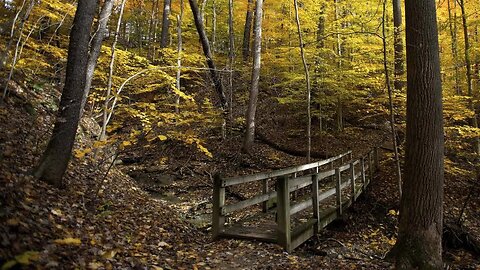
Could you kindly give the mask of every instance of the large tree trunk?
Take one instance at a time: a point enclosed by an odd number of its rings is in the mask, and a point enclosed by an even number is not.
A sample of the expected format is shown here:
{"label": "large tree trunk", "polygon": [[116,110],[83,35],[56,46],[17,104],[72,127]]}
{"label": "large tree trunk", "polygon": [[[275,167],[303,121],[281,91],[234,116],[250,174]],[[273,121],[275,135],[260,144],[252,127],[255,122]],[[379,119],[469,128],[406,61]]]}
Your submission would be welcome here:
{"label": "large tree trunk", "polygon": [[84,109],[90,90],[94,73],[98,58],[99,57],[103,40],[107,31],[107,26],[112,10],[114,4],[114,0],[106,0],[103,5],[102,9],[99,16],[98,25],[96,33],[93,39],[88,59],[86,80],[84,93],[82,98],[81,111],[82,116]]}
{"label": "large tree trunk", "polygon": [[403,87],[403,83],[402,78],[404,74],[404,59],[403,52],[402,29],[402,21],[401,0],[393,0],[393,6],[394,28],[394,89],[400,92]]}
{"label": "large tree trunk", "polygon": [[442,109],[442,96],[436,11],[435,0],[406,0],[407,74],[407,116],[405,177],[401,201],[398,240],[392,252],[395,256],[397,269],[442,269],[442,240],[444,168],[443,166],[444,144]]}
{"label": "large tree trunk", "polygon": [[169,17],[171,10],[171,0],[164,0],[164,5],[162,23],[161,39],[160,46],[161,48],[165,48],[168,46],[169,40],[169,29],[170,21]]}
{"label": "large tree trunk", "polygon": [[52,135],[45,151],[39,163],[34,172],[34,176],[56,186],[62,186],[62,178],[65,172],[70,159],[80,116],[81,104],[86,81],[87,62],[89,47],[90,33],[97,4],[96,0],[79,0],[70,35],[70,41],[68,51],[65,85],[62,94],[59,107],[59,111]]}
{"label": "large tree trunk", "polygon": [[261,60],[262,29],[263,9],[263,0],[257,0],[256,3],[255,13],[255,17],[254,34],[255,34],[253,50],[253,65],[252,72],[251,85],[249,97],[249,101],[247,110],[246,119],[247,124],[245,137],[242,149],[245,152],[250,152],[252,146],[254,141],[255,133],[255,117],[257,105],[258,93],[258,89],[260,76]]}
{"label": "large tree trunk", "polygon": [[196,0],[188,0],[193,14],[196,27],[202,46],[204,54],[206,58],[207,64],[210,70],[210,74],[215,86],[215,88],[220,100],[222,109],[224,110],[228,107],[228,103],[225,94],[224,88],[219,74],[214,63],[208,39],[206,35],[202,19],[198,7]]}
{"label": "large tree trunk", "polygon": [[305,74],[307,98],[306,97],[307,109],[307,153],[306,158],[307,156],[307,162],[310,162],[311,150],[311,94],[310,77],[308,67],[305,56],[303,40],[299,15],[298,8],[298,1],[294,0],[295,14],[298,35],[302,61],[304,69]]}
{"label": "large tree trunk", "polygon": [[249,57],[250,53],[250,37],[252,24],[253,16],[254,0],[248,0],[248,5],[246,14],[246,18],[244,30],[243,41],[242,53],[243,57],[243,61],[247,61]]}

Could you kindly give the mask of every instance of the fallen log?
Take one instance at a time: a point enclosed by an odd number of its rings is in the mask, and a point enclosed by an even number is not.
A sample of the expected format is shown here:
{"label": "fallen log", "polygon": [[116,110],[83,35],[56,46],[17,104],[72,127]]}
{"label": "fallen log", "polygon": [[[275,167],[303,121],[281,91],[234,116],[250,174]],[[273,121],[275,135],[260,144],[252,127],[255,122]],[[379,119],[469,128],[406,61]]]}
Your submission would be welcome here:
{"label": "fallen log", "polygon": [[[293,149],[287,147],[279,144],[271,140],[266,136],[257,130],[256,133],[256,139],[277,150],[293,156],[306,157],[307,155],[307,150],[303,150]],[[325,159],[330,157],[330,156],[322,152],[312,151],[310,156],[313,158],[320,159]]]}

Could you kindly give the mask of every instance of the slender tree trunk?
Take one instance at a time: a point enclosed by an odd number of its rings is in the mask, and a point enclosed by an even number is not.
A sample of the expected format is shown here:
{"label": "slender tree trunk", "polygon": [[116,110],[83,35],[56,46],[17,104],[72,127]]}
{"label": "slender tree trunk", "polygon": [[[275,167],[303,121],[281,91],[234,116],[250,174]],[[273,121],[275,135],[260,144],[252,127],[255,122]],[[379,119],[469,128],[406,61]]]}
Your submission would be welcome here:
{"label": "slender tree trunk", "polygon": [[103,5],[99,17],[98,25],[97,30],[91,44],[90,53],[88,59],[86,80],[85,85],[84,94],[82,98],[81,111],[81,117],[83,114],[84,109],[90,90],[91,86],[95,68],[97,64],[98,57],[99,57],[103,40],[107,31],[107,27],[114,3],[114,0],[106,0]]}
{"label": "slender tree trunk", "polygon": [[460,77],[459,71],[458,56],[458,44],[457,37],[456,6],[456,2],[457,1],[453,0],[454,4],[454,16],[452,17],[451,5],[450,2],[452,0],[447,0],[448,13],[449,21],[449,27],[451,39],[451,47],[454,66],[455,91],[457,95],[462,95],[462,92],[459,79]]}
{"label": "slender tree trunk", "polygon": [[159,0],[154,0],[153,5],[152,3],[152,8],[149,26],[148,37],[148,58],[153,61],[155,57],[155,50],[156,36],[157,20],[159,5]]}
{"label": "slender tree trunk", "polygon": [[229,0],[228,4],[229,8],[229,22],[228,20],[229,28],[229,67],[230,71],[229,76],[229,117],[230,127],[233,121],[233,70],[235,55],[235,48],[234,21],[234,15],[233,11],[234,9],[234,5],[233,0]]}
{"label": "slender tree trunk", "polygon": [[210,74],[215,86],[215,89],[220,100],[222,110],[226,110],[228,107],[228,103],[225,94],[224,88],[221,79],[220,75],[218,72],[214,63],[207,35],[206,35],[204,27],[198,7],[196,0],[188,0],[193,14],[196,27],[202,46],[204,54],[206,58],[207,64],[210,70]]}
{"label": "slender tree trunk", "polygon": [[126,0],[122,0],[121,4],[119,17],[117,23],[113,42],[111,48],[111,54],[109,66],[109,72],[107,84],[107,92],[105,98],[103,109],[103,117],[101,133],[100,137],[101,141],[106,139],[106,133],[107,125],[109,120],[108,113],[109,102],[112,88],[112,83],[114,67],[115,57],[116,44],[117,44],[123,16]]}
{"label": "slender tree trunk", "polygon": [[[474,102],[473,88],[472,81],[472,72],[470,56],[470,42],[468,34],[468,27],[466,17],[465,7],[464,0],[459,0],[462,16],[463,31],[464,35],[465,53],[466,75],[468,96],[470,97],[469,102],[469,108],[473,111],[474,115],[471,121],[471,123],[474,128],[478,128],[478,124],[477,115]],[[480,138],[476,136],[475,140],[474,149],[477,154],[480,154]]]}
{"label": "slender tree trunk", "polygon": [[[337,111],[336,115],[337,117],[337,130],[339,131],[343,131],[343,109],[341,93],[337,93],[337,105],[336,103]],[[340,33],[336,35],[336,45],[338,61],[337,64],[338,69],[341,70],[342,66],[342,44],[341,37]],[[336,21],[340,19],[340,15],[339,0],[335,0],[335,19]],[[343,28],[343,25],[340,25],[340,28]]]}
{"label": "slender tree trunk", "polygon": [[205,18],[205,13],[206,7],[208,0],[203,0],[201,7],[201,19],[204,25],[205,28],[207,23],[207,22]]}
{"label": "slender tree trunk", "polygon": [[163,13],[162,26],[160,47],[165,49],[168,45],[169,41],[169,29],[170,21],[169,17],[171,10],[171,0],[164,0],[164,6]]}
{"label": "slender tree trunk", "polygon": [[[389,102],[390,124],[392,140],[394,151],[396,168],[396,172],[397,180],[399,191],[399,196],[401,199],[402,193],[402,187],[401,172],[400,159],[398,151],[398,146],[396,137],[395,122],[395,115],[393,109],[393,100],[392,91],[388,66],[387,49],[386,22],[386,8],[387,0],[384,0],[383,3],[382,30],[383,56],[384,58],[383,60],[385,77],[386,81],[386,85],[388,90]],[[396,46],[396,41],[394,41]],[[403,63],[402,68],[403,70]],[[401,89],[396,90],[402,90]]]}
{"label": "slender tree trunk", "polygon": [[[9,53],[17,32],[19,33],[16,45],[14,57],[12,61],[11,67],[8,79],[5,84],[1,101],[0,99],[0,104],[3,102],[7,95],[8,91],[8,84],[11,79],[18,57],[19,47],[21,43],[22,39],[22,35],[25,23],[30,15],[31,12],[35,4],[35,0],[31,0],[20,22],[18,27],[18,31],[15,31],[15,23],[16,19],[14,19],[10,35],[10,39],[0,60],[0,72],[3,68],[8,58]],[[23,6],[26,2],[23,2],[22,7],[17,14],[16,17],[20,15],[21,11],[23,10]]]}
{"label": "slender tree trunk", "polygon": [[297,0],[294,0],[295,14],[297,28],[299,41],[299,45],[301,53],[301,56],[305,74],[307,98],[307,155],[307,162],[310,162],[311,152],[311,93],[310,78],[308,66],[305,57],[304,46],[299,15],[298,8],[298,4]]}
{"label": "slender tree trunk", "polygon": [[403,47],[402,32],[402,15],[401,4],[400,0],[393,0],[393,6],[394,28],[394,87],[396,91],[401,92],[403,87],[404,63]]}
{"label": "slender tree trunk", "polygon": [[213,0],[212,3],[212,41],[212,46],[211,44],[212,49],[212,53],[215,53],[216,51],[216,44],[217,26],[217,17],[216,8],[216,4],[215,0]]}
{"label": "slender tree trunk", "polygon": [[[176,87],[178,91],[181,91],[181,71],[182,49],[182,30],[183,8],[183,0],[180,0],[180,13],[177,17],[177,36],[178,40],[177,51],[177,64],[176,83]],[[180,96],[178,95],[176,96],[175,107],[175,113],[179,113]]]}
{"label": "slender tree trunk", "polygon": [[315,76],[314,81],[315,86],[313,87],[316,89],[317,97],[313,100],[317,99],[316,106],[317,111],[318,109],[319,131],[323,131],[322,107],[320,98],[321,98],[323,91],[323,86],[321,82],[324,70],[321,69],[320,66],[323,56],[321,51],[325,46],[325,13],[326,5],[322,4],[320,11],[317,27],[317,40],[316,47],[318,52],[317,52],[315,64],[314,75]]}
{"label": "slender tree trunk", "polygon": [[263,0],[256,0],[255,17],[254,33],[253,58],[253,63],[251,85],[249,97],[249,101],[247,110],[246,119],[247,124],[245,137],[242,149],[245,152],[250,152],[254,141],[255,135],[255,117],[257,105],[259,81],[260,77],[261,59],[262,30],[263,8]]}
{"label": "slender tree trunk", "polygon": [[97,4],[96,0],[79,0],[70,35],[70,41],[68,51],[65,85],[61,97],[57,119],[49,143],[34,172],[34,176],[56,186],[62,186],[62,178],[66,170],[70,159],[81,112],[80,112],[83,93],[85,86],[87,67],[87,62],[89,47],[90,33]]}
{"label": "slender tree trunk", "polygon": [[250,55],[250,38],[252,23],[253,18],[254,0],[248,0],[248,3],[246,15],[245,25],[244,29],[242,53],[243,57],[243,61],[247,61]]}
{"label": "slender tree trunk", "polygon": [[395,256],[397,269],[442,269],[442,244],[444,167],[443,169],[444,141],[442,107],[442,95],[436,11],[435,0],[406,0],[407,80],[407,115],[405,177],[401,201],[398,240],[392,252]]}

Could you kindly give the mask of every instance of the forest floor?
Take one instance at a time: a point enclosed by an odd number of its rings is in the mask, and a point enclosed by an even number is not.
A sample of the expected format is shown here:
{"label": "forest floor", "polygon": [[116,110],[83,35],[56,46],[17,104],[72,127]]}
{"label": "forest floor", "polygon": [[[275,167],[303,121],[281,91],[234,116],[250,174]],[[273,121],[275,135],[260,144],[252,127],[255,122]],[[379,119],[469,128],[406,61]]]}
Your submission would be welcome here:
{"label": "forest floor", "polygon": [[[100,158],[104,153],[91,153],[84,159],[73,158],[65,178],[65,188],[57,189],[32,178],[30,172],[45,146],[53,119],[52,109],[40,98],[17,91],[0,109],[0,264],[3,269],[31,268],[130,269],[392,269],[392,265],[383,258],[395,242],[398,213],[398,195],[391,153],[383,152],[379,172],[367,191],[353,207],[347,211],[343,219],[330,225],[317,236],[311,239],[291,253],[286,253],[277,245],[251,241],[225,239],[211,241],[209,219],[211,211],[212,176],[216,173],[230,176],[277,169],[305,163],[305,158],[292,156],[257,141],[251,155],[239,154],[242,136],[241,132],[235,132],[225,141],[214,135],[205,143],[214,158],[208,157],[176,142],[168,140],[162,144],[161,150],[147,155],[139,150],[120,157],[124,161],[108,170],[108,162]],[[314,133],[314,151],[321,151],[327,155],[335,155],[351,149],[355,155],[365,154],[372,146],[378,146],[388,138],[386,133],[378,130],[347,127],[343,133]],[[453,219],[458,216],[470,188],[468,181],[447,173],[445,205],[446,219]],[[444,252],[446,267],[450,269],[480,269],[480,259],[467,250],[446,248]],[[472,201],[465,208],[464,225],[478,240],[480,224],[479,196],[472,196]],[[266,128],[262,130],[269,139],[292,149],[304,149],[302,135],[265,132]],[[96,127],[92,120],[84,119],[78,138],[78,144],[89,144]],[[235,195],[248,197],[252,193],[253,186],[232,190]]]}

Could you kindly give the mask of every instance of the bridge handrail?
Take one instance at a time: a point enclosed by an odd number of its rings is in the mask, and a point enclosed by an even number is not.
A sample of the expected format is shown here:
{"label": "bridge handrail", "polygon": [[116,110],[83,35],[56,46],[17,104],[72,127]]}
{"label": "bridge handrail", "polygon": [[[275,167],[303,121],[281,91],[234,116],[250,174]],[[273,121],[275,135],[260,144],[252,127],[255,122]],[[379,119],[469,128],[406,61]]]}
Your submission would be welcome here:
{"label": "bridge handrail", "polygon": [[235,177],[230,178],[222,179],[222,187],[224,187],[252,182],[281,176],[300,172],[314,168],[326,165],[330,163],[352,154],[352,151],[349,151],[342,154],[323,160],[311,163],[287,168],[273,171],[269,172],[263,172],[247,175]]}

